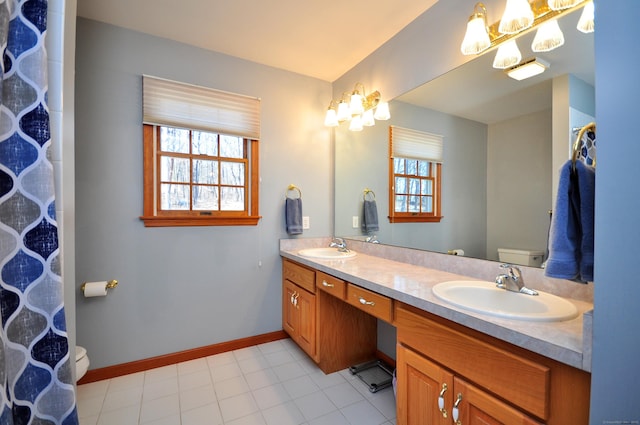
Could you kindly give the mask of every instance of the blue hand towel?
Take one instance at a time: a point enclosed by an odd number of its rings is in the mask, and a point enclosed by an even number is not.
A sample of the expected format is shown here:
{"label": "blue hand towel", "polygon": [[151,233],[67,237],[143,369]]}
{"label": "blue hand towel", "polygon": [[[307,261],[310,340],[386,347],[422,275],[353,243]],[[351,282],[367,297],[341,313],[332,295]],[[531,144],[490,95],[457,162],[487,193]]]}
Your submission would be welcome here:
{"label": "blue hand towel", "polygon": [[378,217],[376,201],[374,200],[364,200],[363,207],[363,215],[362,228],[364,232],[371,232],[379,230]]}
{"label": "blue hand towel", "polygon": [[292,199],[290,198],[286,198],[285,213],[286,229],[288,234],[292,235],[303,234],[302,217],[302,203],[301,198]]}
{"label": "blue hand towel", "polygon": [[555,208],[553,214],[550,232],[549,257],[545,269],[545,276],[583,281],[593,281],[593,254],[595,175],[595,170],[580,161],[575,162],[576,170],[572,170],[572,162],[568,161],[561,169]]}

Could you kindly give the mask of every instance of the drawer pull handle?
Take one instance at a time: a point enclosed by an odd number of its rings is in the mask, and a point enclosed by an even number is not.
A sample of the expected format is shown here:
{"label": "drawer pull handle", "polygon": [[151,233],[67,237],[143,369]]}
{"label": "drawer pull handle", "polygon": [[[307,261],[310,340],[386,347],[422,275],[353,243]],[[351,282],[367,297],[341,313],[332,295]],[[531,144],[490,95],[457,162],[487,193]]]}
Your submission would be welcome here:
{"label": "drawer pull handle", "polygon": [[438,405],[439,409],[442,414],[443,418],[447,418],[448,417],[447,412],[445,408],[445,403],[444,396],[448,388],[447,384],[443,382],[441,391],[439,394],[438,401]]}
{"label": "drawer pull handle", "polygon": [[331,283],[326,282],[326,280],[324,280],[323,279],[322,284],[324,287],[333,288],[335,285]]}
{"label": "drawer pull handle", "polygon": [[298,299],[300,294],[296,292],[295,295],[294,301],[294,305],[297,309],[298,307]]}
{"label": "drawer pull handle", "polygon": [[462,425],[462,423],[459,419],[459,409],[458,407],[461,402],[463,398],[462,394],[458,392],[457,398],[454,404],[452,412],[452,418],[455,424],[458,425]]}
{"label": "drawer pull handle", "polygon": [[375,306],[375,302],[373,301],[368,301],[365,299],[361,297],[359,298],[359,302],[363,305]]}

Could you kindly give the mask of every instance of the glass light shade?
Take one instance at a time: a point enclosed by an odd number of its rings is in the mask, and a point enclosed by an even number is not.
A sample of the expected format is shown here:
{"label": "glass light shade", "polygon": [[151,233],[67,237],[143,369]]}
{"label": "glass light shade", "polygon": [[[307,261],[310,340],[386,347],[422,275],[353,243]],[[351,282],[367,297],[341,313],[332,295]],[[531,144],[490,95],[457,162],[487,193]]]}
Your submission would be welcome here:
{"label": "glass light shade", "polygon": [[342,101],[338,104],[337,117],[338,121],[343,122],[341,121],[346,121],[351,119],[351,113],[349,109],[349,105],[346,102]]}
{"label": "glass light shade", "polygon": [[465,55],[469,55],[478,54],[490,47],[490,40],[483,15],[475,14],[468,21],[465,35],[461,47],[461,52]]}
{"label": "glass light shade", "polygon": [[390,113],[389,106],[388,102],[384,102],[382,101],[378,103],[374,116],[375,119],[380,121],[389,120],[390,118]]}
{"label": "glass light shade", "polygon": [[574,6],[575,6],[583,0],[548,0],[548,5],[550,9],[555,10],[561,10],[570,8]]}
{"label": "glass light shade", "polygon": [[337,117],[337,113],[336,113],[335,109],[331,108],[332,109],[328,109],[325,117],[324,124],[325,126],[332,127],[338,126],[339,124]]}
{"label": "glass light shade", "polygon": [[358,92],[354,92],[351,96],[350,109],[352,116],[355,115],[359,115],[363,113],[364,112],[363,101],[362,94],[361,96]]}
{"label": "glass light shade", "polygon": [[373,109],[368,109],[370,110],[365,111],[363,115],[362,116],[362,125],[365,126],[371,126],[375,125],[375,121],[374,116]]}
{"label": "glass light shade", "polygon": [[517,64],[521,61],[522,57],[521,53],[514,38],[501,44],[498,49],[495,57],[493,63],[493,67],[499,69],[504,69],[508,68]]}
{"label": "glass light shade", "polygon": [[547,52],[563,45],[564,43],[564,36],[559,26],[558,21],[556,19],[543,22],[538,28],[531,47],[534,52]]}
{"label": "glass light shade", "polygon": [[528,28],[533,24],[534,16],[531,6],[527,0],[507,0],[505,10],[499,24],[498,32],[505,34],[514,34]]}
{"label": "glass light shade", "polygon": [[590,1],[585,4],[577,25],[578,30],[584,33],[589,33],[593,32],[595,27],[594,22],[594,5],[593,1]]}
{"label": "glass light shade", "polygon": [[363,128],[362,119],[360,115],[353,115],[349,126],[349,130],[354,131],[362,131]]}

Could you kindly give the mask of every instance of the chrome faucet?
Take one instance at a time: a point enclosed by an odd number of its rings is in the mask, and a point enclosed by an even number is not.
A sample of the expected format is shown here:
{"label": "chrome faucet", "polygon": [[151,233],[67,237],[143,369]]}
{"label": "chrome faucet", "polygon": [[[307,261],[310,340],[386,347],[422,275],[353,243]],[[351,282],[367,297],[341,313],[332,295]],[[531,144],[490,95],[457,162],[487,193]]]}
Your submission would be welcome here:
{"label": "chrome faucet", "polygon": [[376,235],[374,235],[367,237],[365,240],[365,242],[371,243],[378,244],[380,243]]}
{"label": "chrome faucet", "polygon": [[335,237],[332,241],[329,246],[337,248],[339,252],[349,252],[349,250],[347,247],[346,241],[343,238]]}
{"label": "chrome faucet", "polygon": [[510,291],[517,292],[529,295],[538,295],[537,291],[527,288],[524,284],[524,280],[520,268],[514,265],[505,263],[500,265],[500,268],[504,269],[508,269],[507,273],[500,274],[496,277],[495,282],[497,287],[503,289]]}

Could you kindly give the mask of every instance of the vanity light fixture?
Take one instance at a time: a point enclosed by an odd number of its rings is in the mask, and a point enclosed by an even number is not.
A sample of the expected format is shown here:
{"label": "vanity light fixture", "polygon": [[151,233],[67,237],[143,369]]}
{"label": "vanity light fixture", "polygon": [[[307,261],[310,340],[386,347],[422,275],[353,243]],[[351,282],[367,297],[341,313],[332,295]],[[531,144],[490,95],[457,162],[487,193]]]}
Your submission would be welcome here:
{"label": "vanity light fixture", "polygon": [[553,10],[561,10],[571,8],[575,6],[581,2],[581,0],[548,0],[548,6]]}
{"label": "vanity light fixture", "polygon": [[522,57],[521,53],[518,47],[515,39],[511,39],[501,44],[499,47],[493,62],[493,67],[499,69],[505,69],[513,66],[517,64],[521,61]]}
{"label": "vanity light fixture", "polygon": [[510,68],[505,71],[508,76],[519,81],[543,73],[550,65],[549,63],[537,57],[532,58],[528,59],[521,63]]}
{"label": "vanity light fixture", "polygon": [[486,9],[483,3],[477,3],[474,8],[474,13],[469,18],[464,38],[461,47],[461,52],[465,55],[477,54],[482,52],[490,47],[491,43],[488,31],[487,14]]}
{"label": "vanity light fixture", "polygon": [[520,32],[532,26],[534,21],[534,13],[528,0],[507,0],[505,10],[499,24],[498,31],[503,34],[512,34]]}
{"label": "vanity light fixture", "polygon": [[564,36],[559,26],[557,19],[553,19],[542,23],[538,28],[531,47],[533,52],[547,52],[563,45],[564,43]]}
{"label": "vanity light fixture", "polygon": [[594,31],[594,4],[592,0],[589,0],[584,7],[581,15],[578,22],[577,27],[578,30],[584,33],[590,33]]}
{"label": "vanity light fixture", "polygon": [[375,125],[375,120],[386,120],[390,119],[389,107],[387,102],[381,101],[381,96],[379,90],[366,94],[363,83],[356,83],[352,92],[344,92],[340,101],[331,100],[324,121],[325,126],[334,127],[345,121],[350,121],[349,128],[352,131],[361,131],[364,126],[370,126]]}
{"label": "vanity light fixture", "polygon": [[[486,7],[481,3],[475,3],[474,12],[470,17],[461,47],[461,52],[466,55],[479,54],[486,50],[497,46],[498,50],[493,63],[494,68],[504,69],[513,66],[516,62],[519,52],[515,43],[510,43],[520,34],[536,29],[537,31],[532,47],[533,52],[546,52],[564,45],[564,36],[558,24],[557,19],[580,8],[584,8],[577,29],[583,32],[592,32],[594,27],[593,22],[593,0],[508,0],[501,20],[486,27],[487,17]],[[489,39],[489,47],[485,46],[487,35]]]}

